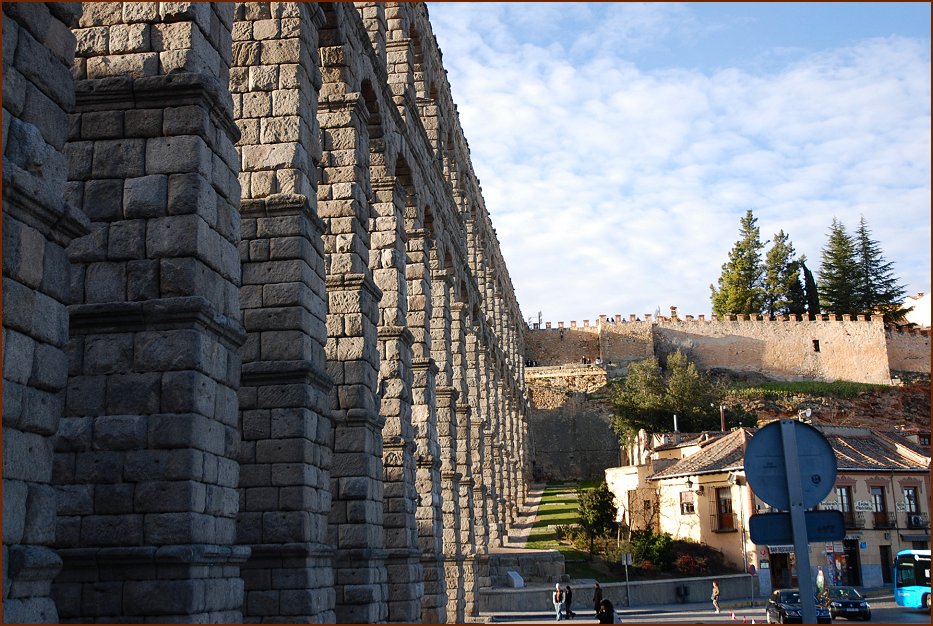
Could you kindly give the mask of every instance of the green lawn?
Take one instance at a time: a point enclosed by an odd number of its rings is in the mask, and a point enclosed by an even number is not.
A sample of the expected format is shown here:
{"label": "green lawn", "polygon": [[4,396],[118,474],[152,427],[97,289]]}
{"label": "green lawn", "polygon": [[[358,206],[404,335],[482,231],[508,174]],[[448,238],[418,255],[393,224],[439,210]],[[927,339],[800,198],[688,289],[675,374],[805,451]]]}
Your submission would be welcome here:
{"label": "green lawn", "polygon": [[559,550],[565,558],[566,572],[573,578],[594,578],[607,582],[619,579],[589,560],[589,555],[570,546],[558,543],[552,526],[577,524],[579,520],[577,509],[577,490],[581,488],[588,489],[596,487],[600,481],[548,483],[545,488],[537,512],[536,520],[531,530],[527,544],[528,549],[546,549]]}

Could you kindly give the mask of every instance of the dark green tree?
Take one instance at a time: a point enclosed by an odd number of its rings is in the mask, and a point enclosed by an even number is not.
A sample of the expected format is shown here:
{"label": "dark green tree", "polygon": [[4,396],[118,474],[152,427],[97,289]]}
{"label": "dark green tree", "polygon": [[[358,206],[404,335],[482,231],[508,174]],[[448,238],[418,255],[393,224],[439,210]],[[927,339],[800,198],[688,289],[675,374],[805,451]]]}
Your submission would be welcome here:
{"label": "dark green tree", "polygon": [[604,481],[595,488],[578,490],[578,514],[581,526],[589,539],[589,551],[591,555],[594,551],[595,537],[605,536],[613,527],[616,517],[616,508],[613,502],[613,495],[609,489],[607,483]]}
{"label": "dark green tree", "polygon": [[855,244],[851,236],[847,233],[844,225],[834,217],[830,229],[827,243],[822,252],[822,260],[819,272],[820,302],[823,310],[835,314],[852,314],[858,310],[859,298],[859,275]]}
{"label": "dark green tree", "polygon": [[781,314],[802,314],[806,309],[806,296],[800,278],[800,271],[804,258],[796,258],[796,251],[785,232],[781,229],[774,237],[774,241],[766,256],[764,266],[764,310],[770,316]]}
{"label": "dark green tree", "polygon": [[740,238],[730,251],[728,260],[722,267],[722,273],[718,280],[718,289],[710,284],[713,313],[719,316],[730,314],[757,314],[761,312],[764,304],[764,293],[762,287],[762,273],[761,252],[763,248],[759,229],[756,225],[757,220],[753,215],[752,210],[748,210],[745,216],[741,219]]}
{"label": "dark green tree", "polygon": [[862,216],[854,238],[857,262],[856,269],[857,283],[855,295],[856,301],[855,314],[882,314],[885,323],[895,323],[903,320],[905,314],[911,309],[905,309],[902,304],[907,293],[894,274],[893,263],[885,260],[878,241],[872,239],[870,231],[864,216]]}
{"label": "dark green tree", "polygon": [[[678,429],[687,432],[695,432],[703,430],[718,430],[720,426],[719,406],[725,394],[725,388],[699,370],[682,352],[678,351],[668,355],[664,370],[654,356],[631,364],[625,377],[611,382],[611,394],[614,410],[610,425],[618,436],[622,445],[630,445],[641,428],[650,433],[669,431],[673,425],[673,416],[677,415]],[[744,414],[729,413],[730,424],[745,424],[749,418]]]}
{"label": "dark green tree", "polygon": [[819,294],[816,282],[812,273],[806,265],[802,258],[801,265],[803,273],[806,298],[806,309],[809,319],[813,320],[821,311]]}

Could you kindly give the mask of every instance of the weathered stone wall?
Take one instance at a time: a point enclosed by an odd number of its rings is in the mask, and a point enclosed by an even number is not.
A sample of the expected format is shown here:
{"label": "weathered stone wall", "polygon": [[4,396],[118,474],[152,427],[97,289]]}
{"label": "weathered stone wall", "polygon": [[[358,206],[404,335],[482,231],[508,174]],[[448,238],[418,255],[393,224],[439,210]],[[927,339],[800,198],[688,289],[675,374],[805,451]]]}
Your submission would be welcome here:
{"label": "weathered stone wall", "polygon": [[502,545],[531,479],[523,363],[525,324],[475,174],[423,3],[91,3],[4,6],[4,235],[4,291],[11,314],[4,317],[4,446],[4,508],[4,621],[56,621],[48,583],[65,562],[51,593],[63,621],[460,622],[476,613],[476,587],[489,582],[488,548]]}
{"label": "weathered stone wall", "polygon": [[755,373],[781,380],[846,380],[883,384],[890,383],[892,370],[930,373],[930,348],[928,332],[886,330],[880,318],[873,319],[827,316],[814,320],[783,318],[754,320],[741,315],[736,319],[719,319],[660,317],[653,319],[647,314],[644,321],[631,316],[627,322],[618,316],[611,320],[601,315],[597,325],[583,330],[565,329],[551,327],[529,330],[525,358],[542,366],[580,363],[579,353],[598,339],[597,355],[612,373],[621,373],[629,362],[653,355],[663,358],[667,354],[680,349],[705,369],[720,369],[738,373]]}
{"label": "weathered stone wall", "polygon": [[885,334],[885,340],[887,348],[889,364],[893,376],[895,372],[925,373],[929,376],[931,369],[931,347],[929,330],[902,330],[886,329]]}
{"label": "weathered stone wall", "polygon": [[527,370],[526,379],[530,402],[529,434],[534,444],[533,466],[535,480],[602,479],[606,467],[611,467],[619,463],[619,449],[618,438],[611,429],[610,422],[612,407],[605,393],[606,373],[600,366],[572,366],[534,368]]}
{"label": "weathered stone wall", "polygon": [[68,116],[74,105],[74,83],[69,68],[74,57],[75,38],[70,30],[81,10],[77,5],[30,3],[3,3],[3,198],[2,221],[3,243],[3,407],[3,623],[56,622],[60,616],[50,596],[50,584],[61,566],[61,558],[50,548],[55,542],[56,495],[53,485],[53,437],[61,419],[68,368],[66,348],[68,342],[69,264],[65,249],[72,239],[87,233],[87,218],[78,206],[65,200],[68,167],[63,148],[69,130]]}
{"label": "weathered stone wall", "polygon": [[594,363],[601,350],[601,337],[598,326],[582,328],[578,327],[574,324],[572,328],[564,328],[562,323],[559,328],[551,328],[547,330],[535,330],[528,333],[526,344],[526,358],[534,361],[533,367],[556,366],[573,363],[581,363],[585,357]]}
{"label": "weathered stone wall", "polygon": [[797,321],[789,320],[745,320],[701,321],[659,320],[653,328],[655,351],[660,357],[679,349],[703,369],[720,368],[737,372],[753,372],[784,380],[846,380],[882,384],[890,383],[890,376],[883,324],[880,318],[872,320],[837,320],[827,319]]}

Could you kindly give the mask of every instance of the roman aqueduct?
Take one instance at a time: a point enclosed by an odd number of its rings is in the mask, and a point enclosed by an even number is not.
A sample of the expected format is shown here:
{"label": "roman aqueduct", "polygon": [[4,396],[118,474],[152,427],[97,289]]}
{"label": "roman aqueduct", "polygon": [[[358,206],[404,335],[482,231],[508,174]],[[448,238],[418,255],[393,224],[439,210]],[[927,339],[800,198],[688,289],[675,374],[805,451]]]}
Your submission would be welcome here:
{"label": "roman aqueduct", "polygon": [[528,472],[523,352],[525,327],[471,161],[424,3],[16,3],[3,4],[3,622],[460,622],[476,612],[476,591],[488,574],[488,550],[502,545],[526,492]]}

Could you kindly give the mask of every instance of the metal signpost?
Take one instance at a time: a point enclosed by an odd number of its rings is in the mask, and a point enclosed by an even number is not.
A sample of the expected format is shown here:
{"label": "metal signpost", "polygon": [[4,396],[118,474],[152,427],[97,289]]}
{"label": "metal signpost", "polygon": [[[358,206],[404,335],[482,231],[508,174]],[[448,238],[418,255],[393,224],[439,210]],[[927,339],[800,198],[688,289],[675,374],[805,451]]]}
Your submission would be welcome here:
{"label": "metal signpost", "polygon": [[[816,609],[814,599],[814,585],[811,579],[808,542],[812,540],[826,541],[844,538],[844,526],[839,511],[805,511],[820,503],[833,487],[837,470],[835,454],[823,435],[813,427],[794,419],[783,419],[762,427],[750,440],[747,446],[744,463],[747,480],[754,493],[771,506],[790,513],[752,515],[748,525],[755,544],[780,543],[791,535],[796,554],[803,623],[816,623]],[[808,518],[816,536],[808,540]]]}

